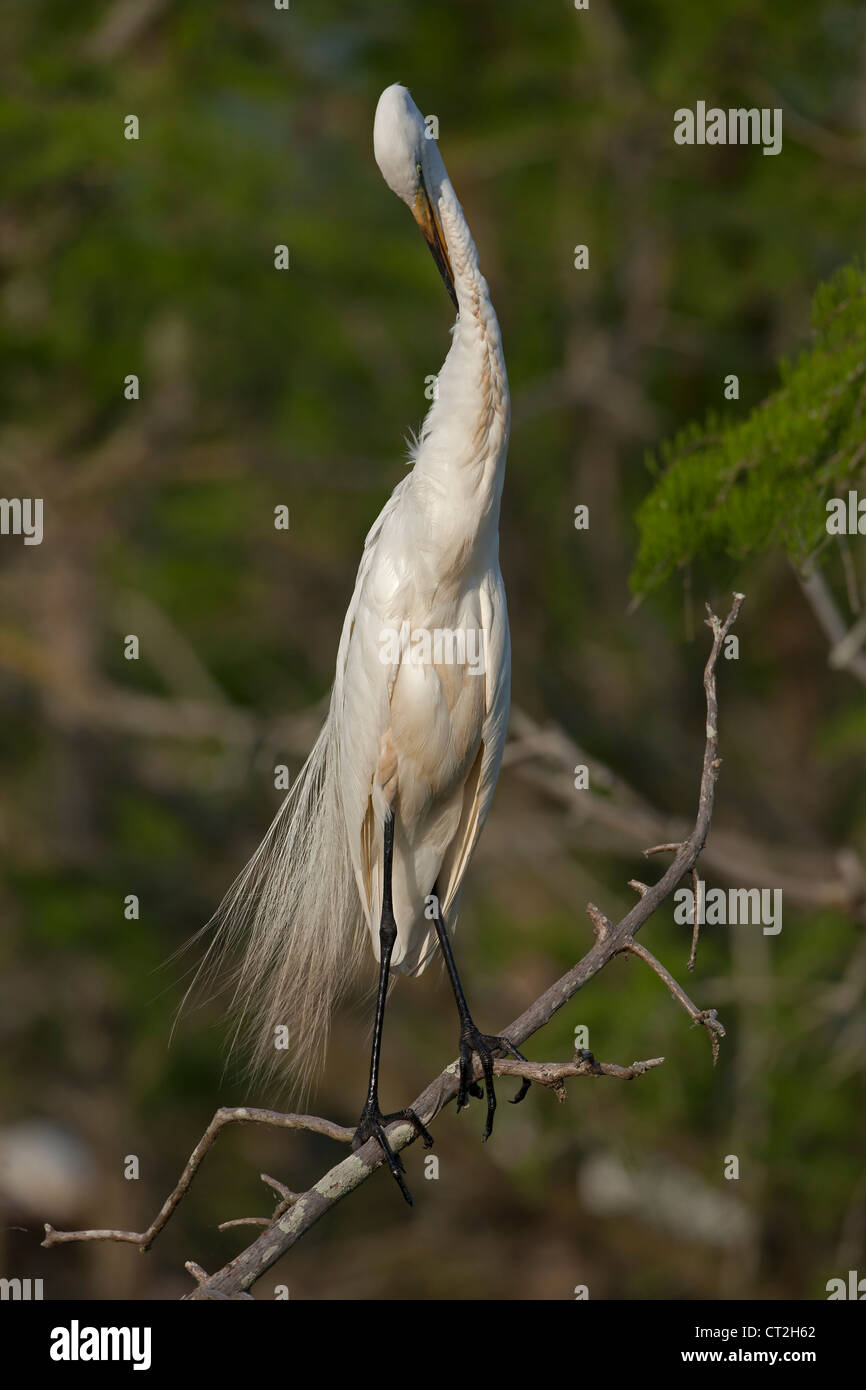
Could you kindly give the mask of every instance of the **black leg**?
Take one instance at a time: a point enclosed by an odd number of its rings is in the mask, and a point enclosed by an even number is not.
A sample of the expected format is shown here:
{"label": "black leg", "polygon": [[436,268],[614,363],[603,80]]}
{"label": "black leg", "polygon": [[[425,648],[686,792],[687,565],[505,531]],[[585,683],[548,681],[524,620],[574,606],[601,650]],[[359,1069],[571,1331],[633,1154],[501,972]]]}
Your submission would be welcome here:
{"label": "black leg", "polygon": [[[434,923],[457,1005],[460,1022],[460,1067],[457,1106],[458,1113],[467,1103],[469,1095],[480,1098],[485,1094],[480,1086],[473,1078],[473,1054],[477,1054],[481,1061],[487,1096],[487,1115],[482,1140],[486,1141],[492,1132],[496,1100],[494,1085],[493,1063],[495,1051],[505,1052],[521,1060],[526,1059],[506,1037],[482,1034],[472,1019],[458,973],[450,938],[440,910],[437,888],[434,887],[435,912]],[[531,1083],[525,1078],[511,1103],[516,1104],[523,1100]]]}
{"label": "black leg", "polygon": [[389,813],[384,826],[383,881],[383,895],[380,928],[380,966],[371,1056],[370,1076],[368,1094],[352,1144],[354,1150],[374,1136],[378,1141],[390,1170],[408,1204],[412,1206],[412,1199],[402,1176],[405,1170],[399,1155],[394,1153],[385,1134],[385,1125],[398,1120],[405,1120],[412,1124],[428,1149],[433,1143],[433,1139],[414,1111],[409,1108],[383,1116],[379,1106],[378,1086],[382,1036],[391,957],[397,936],[397,930],[392,901],[392,875],[394,828],[394,815]]}

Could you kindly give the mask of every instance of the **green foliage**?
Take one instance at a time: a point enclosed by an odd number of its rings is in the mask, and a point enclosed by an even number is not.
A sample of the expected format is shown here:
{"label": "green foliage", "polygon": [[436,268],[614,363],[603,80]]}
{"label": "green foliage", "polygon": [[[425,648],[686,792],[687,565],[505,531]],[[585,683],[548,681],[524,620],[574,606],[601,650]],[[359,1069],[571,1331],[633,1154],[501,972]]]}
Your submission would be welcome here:
{"label": "green foliage", "polygon": [[720,552],[737,558],[780,545],[795,563],[801,563],[826,540],[826,499],[853,485],[866,465],[863,407],[866,400],[866,262],[859,258],[820,287],[813,302],[813,344],[793,361],[780,363],[781,386],[742,421],[728,422],[712,411],[703,427],[688,425],[647,461],[659,480],[637,513],[640,543],[631,583],[641,593],[660,583],[673,569],[706,552]]}

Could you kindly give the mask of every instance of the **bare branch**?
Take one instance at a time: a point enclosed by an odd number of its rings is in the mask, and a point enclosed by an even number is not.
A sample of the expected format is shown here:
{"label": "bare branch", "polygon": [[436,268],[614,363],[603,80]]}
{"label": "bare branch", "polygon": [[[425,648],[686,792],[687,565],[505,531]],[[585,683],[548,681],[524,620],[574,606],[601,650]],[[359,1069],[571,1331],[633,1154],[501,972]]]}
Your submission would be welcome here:
{"label": "bare branch", "polygon": [[849,631],[823,573],[815,567],[807,572],[798,572],[797,576],[802,590],[831,647],[827,662],[832,668],[846,670],[862,682],[866,684],[866,655],[860,650],[866,635],[866,624],[862,619]]}
{"label": "bare branch", "polygon": [[724,1027],[716,1017],[716,1010],[699,1010],[674,978],[649,950],[641,943],[632,941],[628,943],[627,949],[648,964],[666,985],[673,996],[681,1005],[692,1019],[694,1024],[700,1023],[706,1030],[711,1040],[714,1066],[718,1059],[719,1040],[726,1035]]}
{"label": "bare branch", "polygon": [[260,1176],[262,1181],[276,1191],[281,1197],[287,1206],[293,1204],[298,1198],[299,1194],[292,1191],[282,1183],[263,1172]]}
{"label": "bare branch", "polygon": [[271,1225],[274,1217],[249,1217],[247,1218],[236,1218],[227,1220],[218,1224],[217,1230],[224,1231],[233,1227],[253,1225],[266,1227]]}
{"label": "bare branch", "polygon": [[[722,645],[741,608],[744,596],[737,594],[724,624],[707,608],[713,643],[705,668],[706,736],[696,819],[691,833],[683,841],[654,847],[675,852],[674,860],[654,886],[631,881],[641,898],[615,927],[594,903],[587,906],[595,937],[591,950],[500,1034],[516,1048],[549,1022],[553,1015],[618,954],[630,950],[650,964],[695,1023],[701,1023],[711,1035],[715,1057],[723,1028],[712,1011],[699,1011],[665,968],[633,940],[636,934],[682,879],[694,869],[708,834],[720,761],[718,754],[718,717],[715,670]],[[363,1183],[384,1160],[379,1143],[373,1138],[325,1174],[311,1189],[298,1195],[262,1174],[263,1180],[280,1194],[282,1201],[261,1235],[222,1269],[209,1276],[193,1263],[186,1265],[198,1283],[187,1299],[249,1299],[248,1289],[332,1207]],[[272,1111],[241,1108],[218,1110],[192,1154],[177,1185],[146,1233],[114,1231],[57,1232],[46,1226],[45,1246],[76,1240],[123,1240],[147,1248],[177,1207],[217,1134],[229,1123],[259,1123],[281,1128],[312,1130],[345,1143],[352,1140],[354,1131],[317,1117],[280,1114]],[[509,1058],[496,1059],[494,1072],[536,1081],[562,1095],[564,1078],[600,1074],[630,1080],[662,1064],[663,1058],[654,1058],[625,1068],[597,1062],[591,1053],[579,1051],[570,1063],[537,1063]],[[427,1126],[458,1093],[458,1064],[455,1060],[414,1101],[411,1108]],[[398,1120],[386,1130],[393,1152],[399,1152],[417,1137],[414,1125]],[[261,1224],[265,1218],[241,1218],[222,1226]]]}
{"label": "bare branch", "polygon": [[634,1079],[663,1064],[665,1059],[661,1057],[635,1062],[627,1067],[609,1063],[598,1063],[591,1053],[584,1051],[577,1054],[572,1062],[537,1063],[508,1058],[494,1060],[494,1073],[498,1075],[520,1077],[557,1091],[561,1099],[565,1099],[565,1091],[562,1083],[566,1078],[582,1076],[607,1076],[625,1080]]}
{"label": "bare branch", "polygon": [[269,1110],[244,1107],[229,1108],[224,1107],[217,1111],[192,1153],[176,1186],[147,1230],[141,1233],[121,1230],[86,1230],[74,1232],[57,1231],[46,1222],[42,1246],[47,1247],[63,1243],[96,1240],[109,1240],[137,1244],[143,1252],[149,1248],[157,1234],[162,1230],[188,1189],[205,1155],[211,1147],[220,1131],[230,1124],[260,1124],[270,1127],[315,1132],[345,1143],[351,1142],[355,1131],[318,1117],[283,1113]]}
{"label": "bare branch", "polygon": [[300,1194],[293,1192],[282,1183],[263,1172],[260,1176],[263,1182],[277,1192],[281,1198],[270,1217],[261,1217],[239,1218],[219,1223],[218,1230],[223,1231],[234,1226],[248,1225],[269,1226],[298,1200]]}

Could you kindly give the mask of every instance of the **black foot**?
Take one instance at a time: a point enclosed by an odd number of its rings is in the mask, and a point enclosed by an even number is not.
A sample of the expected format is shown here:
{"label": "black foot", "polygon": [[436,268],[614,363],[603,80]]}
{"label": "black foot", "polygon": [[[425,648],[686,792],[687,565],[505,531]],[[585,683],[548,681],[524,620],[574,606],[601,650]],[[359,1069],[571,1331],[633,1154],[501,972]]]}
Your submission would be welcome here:
{"label": "black foot", "polygon": [[[484,1094],[482,1087],[473,1080],[473,1055],[476,1054],[481,1062],[487,1097],[487,1117],[481,1141],[486,1142],[492,1132],[496,1102],[493,1067],[495,1052],[502,1052],[520,1060],[526,1060],[507,1038],[482,1034],[469,1019],[463,1026],[460,1039],[459,1086],[457,1101],[457,1112],[467,1105],[469,1095],[481,1099]],[[525,1078],[511,1103],[516,1104],[523,1100],[531,1083]]]}
{"label": "black foot", "polygon": [[401,1159],[392,1149],[385,1132],[385,1128],[388,1124],[401,1120],[411,1123],[422,1140],[425,1148],[430,1148],[435,1140],[413,1110],[409,1108],[383,1115],[376,1104],[366,1103],[360,1119],[352,1143],[352,1149],[357,1150],[371,1138],[376,1137],[392,1175],[398,1184],[405,1200],[410,1206],[414,1203],[403,1178],[405,1169]]}

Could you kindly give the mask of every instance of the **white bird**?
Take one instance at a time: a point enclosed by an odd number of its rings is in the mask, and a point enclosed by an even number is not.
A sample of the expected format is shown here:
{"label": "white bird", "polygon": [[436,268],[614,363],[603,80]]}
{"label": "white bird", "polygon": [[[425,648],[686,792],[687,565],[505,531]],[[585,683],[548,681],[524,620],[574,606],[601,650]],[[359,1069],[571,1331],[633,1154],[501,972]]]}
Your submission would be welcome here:
{"label": "white bird", "polygon": [[369,1090],[355,1136],[356,1147],[375,1134],[408,1202],[402,1163],[388,1143],[384,1126],[398,1118],[411,1120],[427,1145],[433,1140],[411,1110],[382,1115],[378,1097],[378,1072],[389,971],[419,975],[440,946],[461,1016],[459,1109],[483,1090],[473,1081],[474,1053],[480,1058],[488,1095],[484,1140],[491,1133],[494,1109],[493,1054],[513,1045],[478,1031],[466,1004],[451,946],[462,884],[487,815],[500,767],[509,712],[510,646],[505,592],[498,559],[498,525],[509,429],[509,395],[500,331],[469,228],[434,141],[407,89],[395,83],[379,97],[374,126],[374,155],[387,184],[406,203],[423,233],[458,312],[436,396],[411,451],[415,464],[393,493],[368,534],[341,637],[329,713],[314,748],[262,844],[217,913],[216,961],[242,937],[246,946],[235,976],[235,1002],[257,1066],[273,1074],[287,1059],[275,1046],[275,1029],[288,1028],[290,1059],[305,1081],[321,1059],[332,1005],[357,968],[367,931],[380,969]]}

